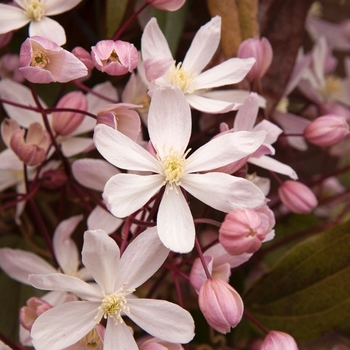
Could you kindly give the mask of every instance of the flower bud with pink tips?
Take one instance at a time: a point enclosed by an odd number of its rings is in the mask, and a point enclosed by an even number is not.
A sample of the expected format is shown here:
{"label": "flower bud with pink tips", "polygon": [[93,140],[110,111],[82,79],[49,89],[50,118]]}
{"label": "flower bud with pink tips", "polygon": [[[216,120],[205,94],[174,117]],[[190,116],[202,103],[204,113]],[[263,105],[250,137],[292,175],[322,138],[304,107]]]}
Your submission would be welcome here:
{"label": "flower bud with pink tips", "polygon": [[313,192],[305,185],[297,181],[287,180],[282,184],[278,190],[279,196],[283,204],[291,211],[295,213],[302,214],[307,214],[317,207],[318,203],[317,199]]}
{"label": "flower bud with pink tips", "polygon": [[244,308],[243,302],[239,294],[235,290],[235,289],[220,279],[212,278],[205,281],[199,292],[199,306],[209,325],[217,331],[223,334],[230,332],[230,329],[237,326],[242,317]]}
{"label": "flower bud with pink tips", "polygon": [[28,298],[27,305],[23,307],[20,309],[19,318],[20,323],[25,329],[30,331],[35,320],[43,313],[48,310],[52,308],[53,306],[49,304],[49,303],[42,299],[37,297],[33,297],[29,299]]}
{"label": "flower bud with pink tips", "polygon": [[92,47],[91,54],[92,59],[96,68],[101,71],[113,76],[118,76],[123,75],[134,70],[137,66],[139,57],[138,52],[134,45],[128,42],[123,41],[119,40],[115,41],[111,40],[102,40]]}
{"label": "flower bud with pink tips", "polygon": [[297,350],[299,349],[296,342],[293,337],[286,333],[278,331],[270,331],[265,338],[260,348],[260,350]]}
{"label": "flower bud with pink tips", "polygon": [[274,230],[272,229],[275,223],[274,214],[266,205],[257,210],[249,209],[239,209],[231,211],[226,215],[225,219],[220,228],[219,233],[219,240],[220,242],[229,254],[236,255],[247,253],[251,254],[257,251],[261,246],[263,242],[270,240],[274,237]]}
{"label": "flower bud with pink tips", "polygon": [[240,45],[238,50],[237,57],[241,58],[245,58],[254,57],[256,61],[252,68],[249,72],[246,77],[250,82],[257,81],[263,77],[270,66],[273,58],[273,53],[271,45],[266,38],[258,39],[260,38],[250,38],[243,41]]}
{"label": "flower bud with pink tips", "polygon": [[84,49],[83,47],[77,46],[72,50],[72,54],[76,56],[87,68],[90,73],[93,68],[94,68],[94,63],[89,52]]}
{"label": "flower bud with pink tips", "polygon": [[175,11],[181,8],[185,2],[187,0],[146,0],[147,3],[157,9],[165,11]]}
{"label": "flower bud with pink tips", "polygon": [[25,40],[21,47],[20,54],[20,70],[25,78],[32,83],[44,83],[57,82],[64,83],[81,78],[87,75],[88,71],[85,65],[78,58],[68,51],[63,49],[54,42],[39,36],[34,36]]}
{"label": "flower bud with pink tips", "polygon": [[344,116],[332,114],[328,114],[317,118],[306,127],[304,131],[304,136],[307,141],[318,146],[324,147],[331,146],[335,145],[344,139],[349,133],[349,126]]}

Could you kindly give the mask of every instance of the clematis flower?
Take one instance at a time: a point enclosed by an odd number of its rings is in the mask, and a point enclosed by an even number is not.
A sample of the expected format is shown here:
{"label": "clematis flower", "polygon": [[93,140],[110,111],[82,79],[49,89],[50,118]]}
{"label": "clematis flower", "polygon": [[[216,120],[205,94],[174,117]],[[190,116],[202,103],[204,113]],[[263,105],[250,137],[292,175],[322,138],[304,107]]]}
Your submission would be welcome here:
{"label": "clematis flower", "polygon": [[155,8],[165,11],[175,11],[181,8],[185,2],[185,0],[146,0],[148,4],[152,5]]}
{"label": "clematis flower", "polygon": [[[219,98],[211,98],[206,91],[210,89],[240,82],[247,74],[255,62],[255,58],[248,58],[244,59],[236,58],[232,58],[212,68],[202,72],[212,58],[218,47],[220,39],[221,23],[221,19],[218,15],[208,23],[200,28],[195,36],[191,45],[182,63],[175,63],[165,38],[159,27],[155,18],[152,18],[146,26],[144,30],[141,42],[141,51],[147,78],[151,84],[149,86],[151,94],[157,87],[164,86],[176,86],[181,89],[191,107],[204,112],[213,113],[223,113],[232,110],[238,109],[239,105],[235,99],[235,90],[230,90],[231,98],[230,103]],[[227,90],[224,95],[227,96]]]}
{"label": "clematis flower", "polygon": [[53,16],[67,11],[78,5],[83,0],[72,0],[68,1],[54,0],[14,0],[17,6],[0,4],[0,35],[22,27],[29,23],[29,36],[43,36],[55,42],[59,45],[62,45],[66,43],[66,37],[64,29],[59,23],[45,16]]}
{"label": "clematis flower", "polygon": [[184,253],[189,252],[194,246],[195,229],[192,216],[186,200],[182,192],[183,189],[210,206],[218,210],[227,212],[235,208],[256,207],[264,204],[264,196],[260,190],[249,181],[242,178],[238,178],[219,172],[213,173],[197,174],[226,164],[244,157],[254,152],[262,143],[265,137],[265,132],[240,132],[224,135],[211,141],[196,151],[186,159],[189,152],[187,148],[191,132],[191,115],[189,106],[182,92],[177,88],[168,87],[156,90],[153,95],[148,116],[148,129],[151,142],[156,152],[156,157],[118,131],[104,125],[96,125],[94,135],[94,141],[97,149],[107,161],[120,168],[128,170],[150,172],[155,174],[147,175],[128,174],[124,173],[113,176],[106,184],[103,195],[109,209],[115,216],[123,218],[133,213],[144,205],[165,185],[165,192],[159,206],[157,221],[160,238],[164,245],[174,251]]}
{"label": "clematis flower", "polygon": [[34,83],[44,83],[57,82],[64,83],[81,78],[87,75],[88,73],[87,67],[75,56],[52,41],[40,36],[35,36],[25,40],[21,47],[20,54],[20,71],[27,80]]}
{"label": "clematis flower", "polygon": [[138,298],[132,295],[135,289],[151,277],[159,268],[168,256],[169,251],[160,241],[157,234],[157,229],[153,227],[145,231],[133,240],[126,249],[121,257],[118,245],[102,230],[87,231],[84,235],[84,244],[82,252],[82,259],[85,266],[93,276],[98,286],[92,286],[73,276],[58,274],[30,275],[29,281],[37,288],[69,291],[79,296],[82,300],[63,304],[47,311],[37,318],[33,325],[31,333],[36,350],[60,350],[75,343],[82,338],[98,324],[103,318],[107,319],[106,330],[104,336],[104,350],[114,350],[117,343],[120,349],[137,350],[138,347],[129,328],[124,322],[122,317],[127,316],[148,333],[153,336],[168,342],[187,343],[194,337],[194,323],[190,314],[179,306],[166,301]]}

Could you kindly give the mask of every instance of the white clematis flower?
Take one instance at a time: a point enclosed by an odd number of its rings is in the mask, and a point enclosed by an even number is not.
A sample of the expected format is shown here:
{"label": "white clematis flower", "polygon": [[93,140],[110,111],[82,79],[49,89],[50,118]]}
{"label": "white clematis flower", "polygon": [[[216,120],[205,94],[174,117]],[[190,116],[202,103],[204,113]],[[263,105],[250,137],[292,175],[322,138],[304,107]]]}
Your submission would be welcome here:
{"label": "white clematis flower", "polygon": [[[104,190],[103,197],[110,211],[117,217],[125,217],[133,213],[144,205],[165,185],[165,192],[160,203],[157,220],[158,232],[161,240],[165,246],[174,251],[184,253],[191,251],[194,245],[195,231],[193,219],[187,202],[182,192],[182,188],[211,207],[224,212],[239,208],[254,208],[264,204],[264,194],[253,184],[247,180],[222,173],[209,171],[252,154],[264,141],[266,133],[262,131],[258,132],[238,132],[221,136],[210,141],[186,158],[190,150],[187,150],[191,132],[191,115],[189,106],[183,94],[178,88],[165,87],[155,90],[152,98],[148,118],[148,129],[151,141],[157,153],[155,157],[129,138],[108,126],[100,125],[95,126],[94,141],[97,149],[104,156],[107,161],[120,168],[134,171],[142,171],[154,173],[150,175],[140,175],[127,173],[116,174],[107,182]],[[199,175],[198,172],[207,172]]]}
{"label": "white clematis flower", "polygon": [[82,261],[97,283],[97,287],[86,283],[75,277],[58,274],[31,275],[29,280],[36,288],[62,290],[73,292],[80,297],[83,301],[74,301],[58,306],[47,311],[37,318],[32,328],[33,345],[38,350],[58,350],[63,349],[77,342],[93,329],[104,317],[107,322],[103,350],[113,350],[117,348],[123,350],[137,350],[138,347],[128,326],[124,322],[121,316],[127,316],[148,333],[165,341],[185,343],[189,342],[194,336],[194,323],[190,314],[179,306],[163,300],[158,300],[138,298],[132,295],[135,289],[151,277],[163,263],[168,255],[169,251],[160,241],[157,234],[157,229],[153,227],[145,231],[131,242],[121,257],[118,245],[102,230],[87,231],[84,235],[84,244],[82,252]]}

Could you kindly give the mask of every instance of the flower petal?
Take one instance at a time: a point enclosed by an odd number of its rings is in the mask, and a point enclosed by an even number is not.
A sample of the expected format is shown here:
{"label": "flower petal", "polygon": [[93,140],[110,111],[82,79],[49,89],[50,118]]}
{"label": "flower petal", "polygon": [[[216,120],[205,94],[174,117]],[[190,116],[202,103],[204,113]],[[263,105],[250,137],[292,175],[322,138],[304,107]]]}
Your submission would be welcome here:
{"label": "flower petal", "polygon": [[209,141],[197,150],[187,159],[186,172],[187,173],[212,170],[239,160],[253,153],[263,142],[267,133],[263,131],[253,132],[238,131],[240,132],[229,133],[221,135]]}
{"label": "flower petal", "polygon": [[130,313],[128,316],[145,331],[153,336],[163,340],[175,343],[187,343],[193,339],[194,335],[194,322],[190,313],[175,304],[161,300],[130,298],[128,300],[128,305],[130,308]]}
{"label": "flower petal", "polygon": [[120,253],[119,248],[115,241],[102,230],[92,230],[90,231],[86,231],[84,235],[84,243],[82,251],[82,259],[83,263],[106,295],[115,291],[114,287],[116,282],[119,267]]}
{"label": "flower petal", "polygon": [[82,0],[59,1],[56,0],[46,0],[45,3],[45,13],[47,16],[51,16],[63,13],[73,8],[79,4]]}
{"label": "flower petal", "polygon": [[197,110],[208,113],[225,113],[229,111],[238,109],[240,105],[233,102],[229,102],[217,99],[208,98],[205,95],[187,94],[185,96],[187,100],[191,107]]}
{"label": "flower petal", "polygon": [[232,58],[204,72],[197,76],[196,81],[196,90],[203,89],[212,88],[227,85],[234,84],[240,82],[244,78],[251,68],[255,62],[254,58],[241,59],[239,58]]}
{"label": "flower petal", "polygon": [[33,344],[37,350],[59,350],[67,347],[81,340],[89,331],[93,329],[96,324],[94,318],[97,313],[98,303],[79,301],[74,302],[69,302],[46,311],[35,321],[31,331],[31,335],[33,340]]}
{"label": "flower petal", "polygon": [[163,185],[163,176],[159,175],[144,175],[126,174],[118,174],[114,176],[107,182],[103,193],[103,197],[108,207],[112,214],[120,218],[123,218],[133,213],[147,203],[148,200],[158,192]]}
{"label": "flower petal", "polygon": [[148,115],[148,129],[151,141],[158,154],[161,158],[169,153],[169,149],[180,152],[184,152],[188,144],[191,132],[191,126],[192,124],[190,108],[183,94],[180,89],[172,87],[158,88],[153,93]]}
{"label": "flower petal", "polygon": [[157,173],[159,170],[157,166],[157,160],[147,151],[129,138],[118,131],[108,126],[99,123],[94,130],[94,140],[96,148],[107,161],[120,168],[137,171],[151,171]]}
{"label": "flower petal", "polygon": [[93,230],[100,229],[104,230],[107,234],[110,234],[114,232],[120,227],[124,220],[121,219],[116,217],[107,211],[103,208],[99,206],[96,206],[92,211],[89,216],[87,221],[87,225],[89,230]]}
{"label": "flower petal", "polygon": [[94,146],[93,141],[91,138],[87,137],[69,137],[61,139],[59,143],[61,144],[62,152],[66,157],[71,157],[78,154],[88,150]]}
{"label": "flower petal", "polygon": [[152,276],[161,266],[169,254],[169,250],[161,242],[158,235],[157,228],[153,227],[146,230],[134,239],[128,246],[124,252],[120,260],[118,282],[117,281],[116,289],[122,285],[123,283],[127,281],[126,287],[129,289],[133,289],[138,287]]}
{"label": "flower petal", "polygon": [[228,212],[234,209],[251,208],[259,207],[264,204],[265,197],[258,187],[251,182],[242,178],[235,177],[224,173],[214,172],[213,173],[199,174],[188,174],[182,178],[181,186],[192,195],[211,207],[224,212]]}
{"label": "flower petal", "polygon": [[116,343],[119,350],[137,350],[139,349],[134,338],[131,330],[125,323],[115,324],[111,318],[107,322],[105,334],[103,342],[103,350],[116,350]]}
{"label": "flower petal", "polygon": [[31,21],[29,28],[29,37],[37,36],[41,36],[46,38],[56,43],[60,46],[64,45],[66,42],[66,36],[64,28],[56,21],[48,17],[44,17],[39,21]]}
{"label": "flower petal", "polygon": [[258,101],[258,95],[255,93],[251,93],[248,98],[244,101],[243,105],[239,109],[235,118],[233,127],[235,131],[251,131],[255,123],[258,113],[259,108]]}
{"label": "flower petal", "polygon": [[159,207],[157,219],[157,226],[159,237],[165,246],[174,252],[187,253],[191,251],[194,247],[195,229],[191,212],[189,206],[179,188],[177,193],[175,188],[174,190],[166,189]]}
{"label": "flower petal", "polygon": [[11,5],[0,4],[0,34],[4,34],[16,29],[18,29],[24,26],[31,21],[30,20],[30,19],[26,14],[24,10]]}

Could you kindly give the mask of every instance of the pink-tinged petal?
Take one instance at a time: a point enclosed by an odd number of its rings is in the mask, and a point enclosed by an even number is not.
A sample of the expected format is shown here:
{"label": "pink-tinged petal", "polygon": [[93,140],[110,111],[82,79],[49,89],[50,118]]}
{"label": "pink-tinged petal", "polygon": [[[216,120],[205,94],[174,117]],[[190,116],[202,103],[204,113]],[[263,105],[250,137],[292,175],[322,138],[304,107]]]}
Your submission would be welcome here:
{"label": "pink-tinged petal", "polygon": [[112,293],[115,291],[114,287],[116,282],[119,265],[120,253],[119,248],[115,241],[102,230],[98,229],[99,230],[86,231],[84,235],[84,243],[82,253],[82,260],[84,265],[92,275],[95,280],[106,294]]}
{"label": "pink-tinged petal", "polygon": [[[175,304],[161,300],[128,298],[128,305],[130,308],[130,313],[128,316],[138,325],[148,333],[160,339],[175,343],[187,343],[193,339],[194,335],[194,323],[191,314]],[[152,322],[150,322],[150,318],[152,318]]]}
{"label": "pink-tinged petal", "polygon": [[192,195],[209,206],[224,212],[228,212],[234,209],[251,208],[255,208],[263,205],[265,201],[265,197],[258,187],[251,182],[247,180],[222,173],[207,173],[205,174],[189,174],[184,176],[181,180],[181,186]]}
{"label": "pink-tinged petal", "polygon": [[24,26],[30,22],[30,18],[26,15],[25,11],[14,6],[2,4],[0,4],[0,34],[4,34],[13,30],[20,28]]}
{"label": "pink-tinged petal", "polygon": [[97,149],[106,160],[112,164],[120,168],[137,171],[151,171],[156,173],[160,170],[157,165],[157,160],[148,152],[142,147],[120,132],[106,125],[98,124],[94,130],[94,142]]}
{"label": "pink-tinged petal", "polygon": [[[169,250],[161,242],[158,235],[157,228],[153,227],[146,230],[138,236],[128,245],[121,258],[119,266],[119,274],[117,283],[114,289],[118,289],[126,280],[127,282],[126,288],[131,289],[137,288],[152,276],[161,266],[169,254]],[[143,254],[142,252],[147,252],[147,254]]]}
{"label": "pink-tinged petal", "polygon": [[172,251],[182,253],[188,253],[194,248],[195,229],[192,215],[189,206],[184,197],[180,189],[166,189],[159,207],[157,219],[157,225],[159,237],[163,244]]}
{"label": "pink-tinged petal", "polygon": [[283,130],[274,124],[269,121],[264,119],[263,121],[262,121],[253,128],[253,131],[266,131],[267,133],[264,143],[267,144],[272,144],[277,141],[278,137],[283,131]]}
{"label": "pink-tinged petal", "polygon": [[80,153],[89,151],[89,150],[93,149],[94,144],[92,138],[80,137],[71,137],[67,138],[62,138],[59,142],[61,146],[62,152],[66,157],[71,157]]}
{"label": "pink-tinged petal", "polygon": [[234,84],[240,82],[244,78],[251,68],[255,62],[254,58],[241,59],[237,58],[232,58],[198,75],[196,79],[196,90],[203,89],[212,88],[227,85]]}
{"label": "pink-tinged petal", "polygon": [[252,130],[257,118],[259,108],[258,101],[258,95],[255,93],[251,93],[244,103],[239,109],[235,118],[233,127],[235,131],[250,131]]}
{"label": "pink-tinged petal", "polygon": [[144,29],[141,41],[141,47],[142,57],[144,61],[154,57],[173,58],[166,39],[159,27],[156,19],[152,18],[148,23]]}
{"label": "pink-tinged petal", "polygon": [[209,63],[216,51],[220,41],[221,29],[221,16],[216,16],[209,22],[203,26],[198,30],[184,59],[182,66],[184,70],[196,75],[200,73],[206,66]]}
{"label": "pink-tinged petal", "polygon": [[238,132],[221,135],[209,141],[197,150],[187,159],[186,170],[187,173],[212,170],[239,160],[253,153],[264,141],[266,133],[261,131],[259,132],[249,132],[241,131]]}
{"label": "pink-tinged petal", "polygon": [[114,216],[103,208],[99,206],[92,210],[87,220],[87,226],[89,230],[94,230],[99,229],[103,230],[108,234],[110,234],[114,232],[120,227],[123,222],[123,220]]}
{"label": "pink-tinged petal", "polygon": [[187,102],[183,94],[180,89],[169,87],[170,88],[156,89],[153,94],[148,115],[148,129],[151,141],[160,158],[168,154],[170,149],[179,152],[184,152],[188,144],[191,132],[191,126],[192,122],[191,117],[191,112]]}
{"label": "pink-tinged petal", "polygon": [[32,328],[31,333],[33,340],[33,344],[37,350],[59,350],[67,347],[79,341],[90,331],[95,327],[96,323],[94,320],[98,310],[99,303],[77,301],[75,302],[69,302],[51,309],[45,312],[37,318]]}
{"label": "pink-tinged petal", "polygon": [[[11,149],[6,149],[1,152],[0,153],[0,170],[17,171],[19,171],[18,175],[19,174],[23,172],[23,162],[19,160],[17,156],[15,154]],[[15,175],[14,177],[12,173],[12,178],[17,181],[22,180],[20,175],[16,180],[16,176]],[[24,177],[23,180],[24,182]]]}
{"label": "pink-tinged petal", "polygon": [[[2,191],[6,189],[15,185],[18,181],[18,179],[15,179],[17,178],[13,176],[13,172],[10,170],[4,170],[0,169],[0,191]],[[22,165],[23,167],[23,162]]]}
{"label": "pink-tinged petal", "polygon": [[57,227],[54,233],[53,238],[53,247],[57,261],[63,273],[68,274],[75,274],[77,271],[80,263],[80,259],[77,247],[75,243],[71,238],[71,236],[74,231],[83,218],[83,215],[77,215],[70,218],[61,222]]}
{"label": "pink-tinged petal", "polygon": [[152,81],[166,74],[166,73],[171,67],[174,61],[172,57],[160,57],[156,56],[158,57],[153,57],[148,59],[143,62],[145,71],[146,77],[148,81]]}
{"label": "pink-tinged petal", "polygon": [[163,181],[164,179],[162,175],[144,175],[126,174],[118,174],[114,176],[107,182],[103,193],[103,197],[108,207],[112,214],[120,218],[123,218],[133,213],[147,203],[160,189],[163,185]]}
{"label": "pink-tinged petal", "polygon": [[[189,278],[190,282],[196,291],[198,293],[200,289],[203,284],[207,279],[208,278],[203,267],[202,261],[198,258],[196,258],[193,263],[190,274]],[[212,276],[213,262],[213,257],[208,255],[204,255],[203,257],[210,276]],[[228,268],[230,268],[229,265]]]}
{"label": "pink-tinged petal", "polygon": [[38,289],[46,290],[50,290],[66,292],[70,292],[76,294],[79,298],[89,300],[93,302],[101,302],[101,291],[89,284],[74,276],[65,275],[60,273],[52,273],[50,274],[30,274],[28,280],[31,285]]}
{"label": "pink-tinged petal", "polygon": [[64,28],[56,21],[48,17],[44,17],[39,21],[31,21],[29,28],[29,37],[37,36],[41,36],[46,38],[56,43],[60,46],[64,45],[66,42],[66,37]]}
{"label": "pink-tinged petal", "polygon": [[286,175],[295,180],[299,178],[298,177],[295,171],[289,166],[283,163],[282,163],[275,159],[267,156],[261,156],[260,158],[250,157],[248,161],[250,163],[258,166],[262,168],[267,169],[280,174]]}
{"label": "pink-tinged petal", "polygon": [[29,274],[42,274],[53,273],[58,272],[50,264],[40,257],[33,253],[26,251],[14,249],[6,248],[0,248],[0,266],[3,271],[13,279],[20,282],[28,285],[29,283],[28,278]]}
{"label": "pink-tinged petal", "polygon": [[68,11],[78,5],[82,0],[59,1],[56,0],[45,0],[45,14],[48,16],[52,16]]}
{"label": "pink-tinged petal", "polygon": [[[111,103],[111,100],[115,102],[116,104],[119,100],[118,93],[115,87],[108,81],[105,82],[100,84],[95,85],[90,93],[87,94],[86,97],[88,101],[88,111],[93,114],[97,115],[97,112],[102,108],[108,103]],[[102,96],[107,98],[109,100],[106,100],[100,97],[95,95],[93,92],[94,92]]]}
{"label": "pink-tinged petal", "polygon": [[79,159],[73,162],[72,167],[72,171],[73,175],[78,182],[82,185],[88,188],[98,191],[102,192],[107,181],[113,176],[120,172],[119,170],[107,162],[101,159],[94,159],[87,158],[83,159]]}
{"label": "pink-tinged petal", "polygon": [[137,350],[139,349],[133,336],[132,332],[128,326],[124,323],[117,324],[116,325],[112,318],[107,321],[106,329],[103,342],[103,350],[115,350],[117,345],[118,350]]}
{"label": "pink-tinged petal", "polygon": [[217,99],[208,98],[204,95],[186,94],[186,99],[190,106],[195,109],[203,112],[210,113],[225,113],[233,110],[237,110],[240,105],[233,102],[228,102]]}

